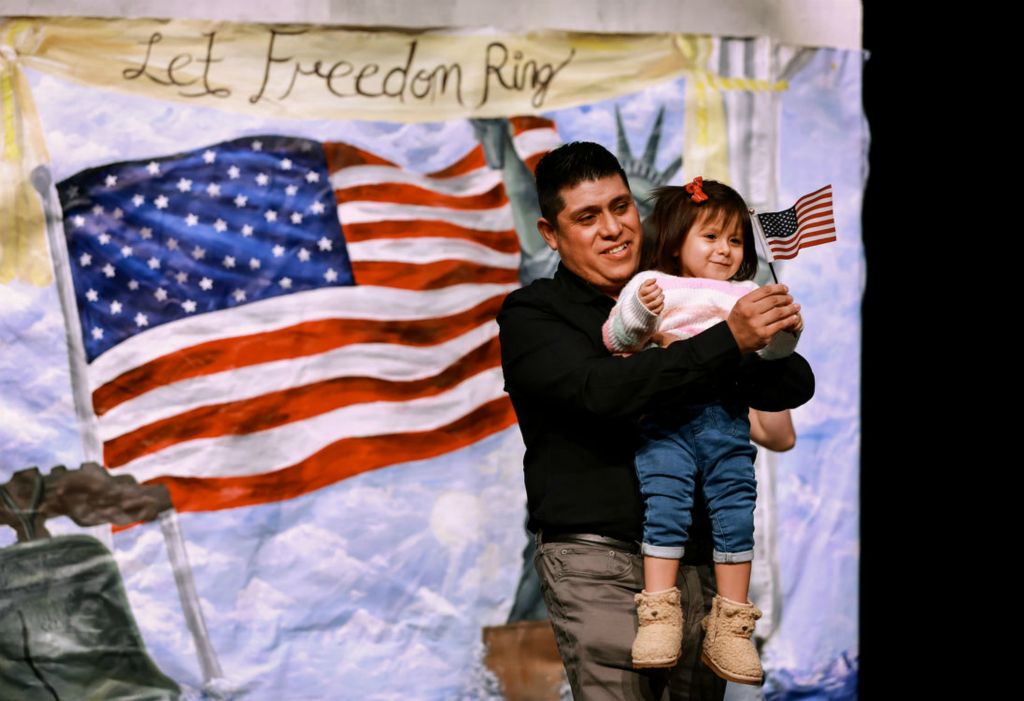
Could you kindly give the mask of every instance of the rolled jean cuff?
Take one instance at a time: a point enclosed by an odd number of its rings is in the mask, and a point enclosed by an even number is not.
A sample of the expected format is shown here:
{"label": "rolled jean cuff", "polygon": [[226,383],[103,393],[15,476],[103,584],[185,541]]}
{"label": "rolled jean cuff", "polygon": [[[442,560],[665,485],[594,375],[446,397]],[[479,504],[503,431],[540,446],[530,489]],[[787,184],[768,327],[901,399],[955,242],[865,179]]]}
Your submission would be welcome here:
{"label": "rolled jean cuff", "polygon": [[668,559],[682,559],[685,550],[685,546],[660,546],[649,544],[645,542],[641,547],[641,551],[643,555],[659,558]]}
{"label": "rolled jean cuff", "polygon": [[713,561],[716,563],[741,563],[753,561],[753,549],[734,553],[722,552],[715,549],[713,552]]}

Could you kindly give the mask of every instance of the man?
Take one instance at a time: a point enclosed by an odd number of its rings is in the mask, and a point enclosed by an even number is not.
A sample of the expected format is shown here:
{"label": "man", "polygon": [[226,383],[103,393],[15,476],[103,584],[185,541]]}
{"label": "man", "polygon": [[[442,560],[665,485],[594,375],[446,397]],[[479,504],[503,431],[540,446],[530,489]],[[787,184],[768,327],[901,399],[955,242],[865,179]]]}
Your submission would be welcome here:
{"label": "man", "polygon": [[570,143],[548,153],[536,167],[537,187],[541,213],[537,229],[562,261],[553,279],[543,279],[508,295],[498,319],[505,379],[527,449],[524,461],[530,530],[538,534],[536,565],[570,685],[577,700],[669,698],[692,700],[722,699],[725,683],[699,662],[700,620],[709,609],[714,590],[711,568],[710,530],[703,502],[697,500],[691,538],[679,575],[687,628],[680,663],[672,670],[633,670],[630,649],[637,625],[633,596],[642,589],[643,575],[638,543],[642,535],[643,507],[633,464],[638,440],[634,419],[646,411],[715,400],[733,400],[774,412],[806,402],[813,392],[813,374],[799,355],[769,363],[752,354],[778,332],[797,326],[799,309],[782,285],[769,285],[740,298],[729,318],[694,338],[622,358],[609,355],[600,331],[618,293],[637,270],[643,232],[625,173],[614,156],[596,143]]}

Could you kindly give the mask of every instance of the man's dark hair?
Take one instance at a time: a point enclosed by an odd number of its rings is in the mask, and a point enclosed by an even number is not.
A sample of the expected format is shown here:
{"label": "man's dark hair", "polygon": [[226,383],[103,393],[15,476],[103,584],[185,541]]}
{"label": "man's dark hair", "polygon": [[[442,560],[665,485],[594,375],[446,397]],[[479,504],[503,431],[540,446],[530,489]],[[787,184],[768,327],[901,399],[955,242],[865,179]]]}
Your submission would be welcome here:
{"label": "man's dark hair", "polygon": [[599,144],[591,142],[571,142],[554,149],[542,157],[538,163],[535,171],[538,197],[541,214],[554,227],[558,214],[566,204],[559,193],[565,188],[571,188],[584,181],[598,180],[616,174],[620,176],[628,189],[629,186],[627,176],[615,156]]}

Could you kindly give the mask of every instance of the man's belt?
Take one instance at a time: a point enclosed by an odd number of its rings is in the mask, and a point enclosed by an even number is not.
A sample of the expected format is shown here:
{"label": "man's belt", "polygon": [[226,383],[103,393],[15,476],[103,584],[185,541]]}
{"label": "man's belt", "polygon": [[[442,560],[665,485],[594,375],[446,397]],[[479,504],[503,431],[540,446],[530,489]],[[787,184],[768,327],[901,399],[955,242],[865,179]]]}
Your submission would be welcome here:
{"label": "man's belt", "polygon": [[635,554],[640,554],[640,544],[634,541],[625,541],[601,535],[588,533],[573,533],[541,530],[538,535],[540,543],[571,543],[600,546]]}

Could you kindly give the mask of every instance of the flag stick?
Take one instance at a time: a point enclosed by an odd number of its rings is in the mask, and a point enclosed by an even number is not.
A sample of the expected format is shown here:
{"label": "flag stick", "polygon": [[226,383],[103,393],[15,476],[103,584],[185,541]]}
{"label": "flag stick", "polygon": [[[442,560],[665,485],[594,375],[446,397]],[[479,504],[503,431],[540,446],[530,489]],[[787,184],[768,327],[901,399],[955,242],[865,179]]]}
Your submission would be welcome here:
{"label": "flag stick", "polygon": [[68,255],[61,218],[55,204],[56,199],[50,171],[46,166],[40,165],[33,169],[30,176],[32,184],[41,198],[43,207],[46,233],[54,269],[58,297],[62,309],[69,352],[69,366],[73,401],[78,421],[84,461],[92,461],[102,464],[102,450],[98,435],[96,418],[92,408],[88,386],[85,353],[77,304],[75,299]]}
{"label": "flag stick", "polygon": [[774,257],[771,252],[768,246],[767,241],[759,220],[754,209],[748,209],[751,219],[755,235],[755,239],[759,241],[771,274],[775,283],[779,283],[778,279],[773,266]]}
{"label": "flag stick", "polygon": [[178,521],[176,510],[172,507],[161,512],[158,516],[168,553],[187,625],[194,640],[205,684],[224,676],[216,653],[211,643],[198,597],[190,564]]}
{"label": "flag stick", "polygon": [[[63,313],[68,346],[72,394],[80,430],[84,460],[103,464],[102,446],[98,436],[96,418],[92,407],[88,385],[84,346],[79,315],[74,293],[69,260],[61,215],[57,206],[57,195],[50,171],[45,165],[39,165],[31,172],[31,182],[42,201],[47,239],[54,267],[57,290]],[[193,638],[206,686],[215,688],[223,675],[216,653],[212,646],[199,603],[192,571],[187,556],[186,547],[178,525],[176,512],[173,507],[158,514],[160,523],[187,625]],[[89,529],[112,550],[112,539],[109,525]]]}

